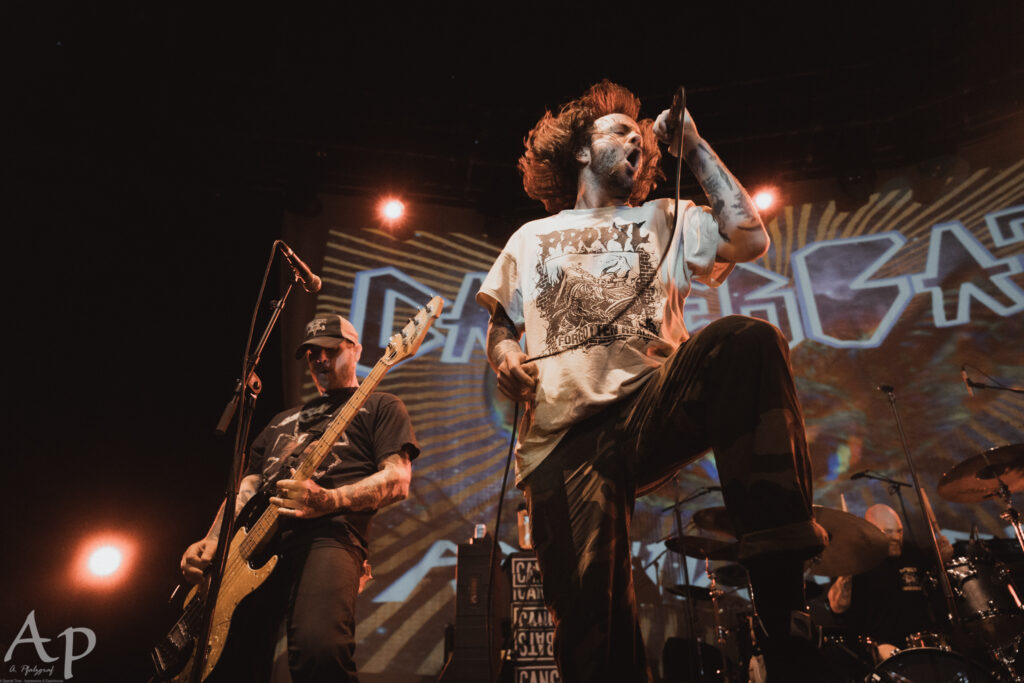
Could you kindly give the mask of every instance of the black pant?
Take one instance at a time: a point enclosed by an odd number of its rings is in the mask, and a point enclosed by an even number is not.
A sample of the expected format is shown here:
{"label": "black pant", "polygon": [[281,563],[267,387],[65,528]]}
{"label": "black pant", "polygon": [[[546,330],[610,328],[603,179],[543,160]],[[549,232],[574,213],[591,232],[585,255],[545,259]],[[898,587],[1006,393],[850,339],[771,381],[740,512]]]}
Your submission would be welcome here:
{"label": "black pant", "polygon": [[525,480],[545,598],[556,620],[555,653],[564,683],[611,681],[646,681],[650,678],[637,619],[631,572],[629,526],[636,495],[657,486],[710,447],[714,450],[726,505],[740,541],[740,559],[755,564],[758,558],[783,553],[799,560],[815,555],[823,547],[824,531],[812,521],[811,475],[801,413],[788,363],[788,344],[775,327],[755,319],[732,315],[710,324],[681,345],[634,395],[573,426],[550,455]]}
{"label": "black pant", "polygon": [[332,538],[316,538],[301,544],[293,544],[283,553],[279,564],[264,584],[237,607],[223,656],[211,676],[210,681],[269,681],[279,624],[286,619],[288,649],[288,667],[294,683],[335,682],[359,682],[353,655],[355,648],[355,606],[363,560],[361,551]]}

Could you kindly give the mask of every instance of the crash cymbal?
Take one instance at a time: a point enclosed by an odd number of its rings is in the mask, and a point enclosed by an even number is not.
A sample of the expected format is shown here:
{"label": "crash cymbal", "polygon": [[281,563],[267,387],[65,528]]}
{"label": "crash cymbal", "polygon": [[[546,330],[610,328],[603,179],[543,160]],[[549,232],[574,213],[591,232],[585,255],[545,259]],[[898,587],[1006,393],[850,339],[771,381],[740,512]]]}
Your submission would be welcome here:
{"label": "crash cymbal", "polygon": [[1024,444],[1016,444],[992,448],[975,456],[971,457],[955,466],[941,478],[937,491],[940,496],[949,501],[964,503],[982,502],[999,493],[1002,484],[1006,485],[1010,493],[1024,489]]}
{"label": "crash cymbal", "polygon": [[705,508],[693,513],[692,519],[695,525],[702,530],[724,534],[735,538],[735,531],[730,517],[727,512],[725,507],[719,506]]}
{"label": "crash cymbal", "polygon": [[[700,607],[712,607],[711,591],[706,587],[686,584],[666,587],[666,591],[675,595],[691,600]],[[749,603],[746,599],[731,592],[724,592],[719,589],[715,597],[719,610],[734,611],[748,607]]]}
{"label": "crash cymbal", "polygon": [[668,549],[688,556],[704,559],[730,561],[736,561],[738,542],[721,540],[698,536],[687,535],[668,539],[665,544]]}
{"label": "crash cymbal", "polygon": [[824,527],[829,536],[829,544],[820,556],[809,561],[806,568],[810,574],[832,577],[857,574],[870,570],[882,562],[888,554],[889,540],[879,529],[865,519],[844,511],[820,506],[813,506],[816,521]]}

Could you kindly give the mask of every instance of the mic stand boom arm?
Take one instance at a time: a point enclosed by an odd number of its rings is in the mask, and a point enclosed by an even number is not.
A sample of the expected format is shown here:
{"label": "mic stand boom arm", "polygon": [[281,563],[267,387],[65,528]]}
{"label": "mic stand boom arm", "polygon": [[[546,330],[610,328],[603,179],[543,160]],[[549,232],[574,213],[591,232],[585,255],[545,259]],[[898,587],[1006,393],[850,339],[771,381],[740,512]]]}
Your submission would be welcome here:
{"label": "mic stand boom arm", "polygon": [[911,524],[902,494],[901,487],[910,487],[912,484],[892,479],[869,471],[865,471],[858,476],[884,482],[888,484],[888,491],[891,495],[895,494],[899,501],[903,518],[905,521],[909,539],[912,544],[917,545],[916,535]]}

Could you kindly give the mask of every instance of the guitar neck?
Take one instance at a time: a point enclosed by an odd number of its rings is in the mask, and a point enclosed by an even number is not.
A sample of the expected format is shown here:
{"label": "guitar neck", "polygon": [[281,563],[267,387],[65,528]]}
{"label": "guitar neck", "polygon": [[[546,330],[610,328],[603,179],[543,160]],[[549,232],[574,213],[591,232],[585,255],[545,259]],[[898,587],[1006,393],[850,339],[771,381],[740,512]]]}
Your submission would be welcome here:
{"label": "guitar neck", "polygon": [[[330,422],[319,439],[300,462],[291,478],[300,481],[311,478],[341,435],[388,371],[390,365],[383,359],[378,362],[338,413]],[[239,546],[240,553],[247,561],[255,552],[275,531],[278,518],[278,509],[276,505],[268,505],[257,521],[251,527],[248,534]]]}

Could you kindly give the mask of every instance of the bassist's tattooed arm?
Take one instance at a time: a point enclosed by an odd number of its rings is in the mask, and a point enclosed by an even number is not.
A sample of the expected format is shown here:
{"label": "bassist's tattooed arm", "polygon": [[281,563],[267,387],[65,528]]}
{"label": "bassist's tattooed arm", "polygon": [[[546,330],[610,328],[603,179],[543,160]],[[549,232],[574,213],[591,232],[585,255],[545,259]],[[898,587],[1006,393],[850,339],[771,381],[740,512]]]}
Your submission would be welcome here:
{"label": "bassist's tattooed arm", "polygon": [[380,461],[378,472],[356,482],[331,489],[325,489],[309,478],[302,481],[287,479],[278,482],[278,494],[270,498],[270,502],[278,506],[278,511],[282,516],[300,518],[313,518],[338,512],[354,512],[376,510],[407,498],[411,479],[411,463],[406,453],[399,452],[387,456]]}

